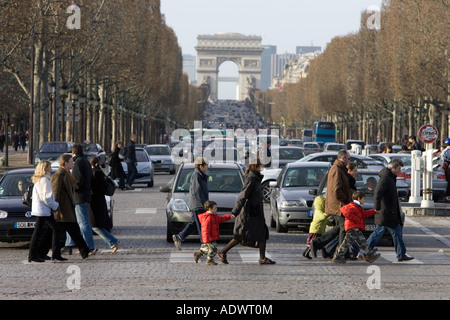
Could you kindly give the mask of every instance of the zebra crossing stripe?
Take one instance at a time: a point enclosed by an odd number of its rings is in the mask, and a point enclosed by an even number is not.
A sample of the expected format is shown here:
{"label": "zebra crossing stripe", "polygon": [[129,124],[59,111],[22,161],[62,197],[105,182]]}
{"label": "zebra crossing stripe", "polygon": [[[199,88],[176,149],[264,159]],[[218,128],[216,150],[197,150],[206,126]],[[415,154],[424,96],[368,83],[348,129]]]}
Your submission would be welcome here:
{"label": "zebra crossing stripe", "polygon": [[138,214],[156,214],[157,212],[157,208],[136,208],[135,213]]}

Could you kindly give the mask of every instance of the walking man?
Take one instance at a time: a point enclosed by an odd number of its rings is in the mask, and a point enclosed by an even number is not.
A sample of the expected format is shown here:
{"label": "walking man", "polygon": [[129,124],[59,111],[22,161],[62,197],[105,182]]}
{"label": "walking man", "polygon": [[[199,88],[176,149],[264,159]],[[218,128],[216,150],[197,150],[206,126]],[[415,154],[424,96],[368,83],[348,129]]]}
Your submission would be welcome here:
{"label": "walking man", "polygon": [[133,133],[130,138],[130,141],[127,146],[125,160],[127,167],[128,172],[125,187],[128,190],[133,190],[133,189],[132,185],[137,175],[137,166],[138,162],[136,156],[135,144],[137,140],[137,136]]}
{"label": "walking man", "polygon": [[209,200],[208,188],[207,184],[208,180],[206,173],[208,170],[208,163],[206,159],[202,157],[200,157],[195,160],[195,168],[190,180],[189,199],[188,205],[192,212],[192,221],[178,234],[172,236],[175,246],[181,251],[181,242],[183,241],[197,229],[202,243],[202,239],[200,223],[197,215],[204,213],[204,203]]}
{"label": "walking man", "polygon": [[374,208],[378,211],[382,211],[374,215],[375,229],[366,241],[371,251],[374,248],[383,235],[386,228],[392,236],[398,261],[407,261],[415,258],[406,255],[406,249],[402,237],[402,227],[403,223],[401,217],[401,213],[396,184],[396,179],[403,166],[403,162],[398,159],[394,159],[388,164],[387,168],[382,169],[379,174],[380,178],[374,192]]}
{"label": "walking man", "polygon": [[[92,178],[93,178],[91,166],[88,160],[84,156],[82,144],[75,144],[72,148],[72,152],[74,159],[74,165],[72,171],[72,176],[78,181],[74,186],[74,198],[76,218],[83,236],[89,249],[91,254],[95,254],[96,253],[92,229],[89,220],[89,204],[91,200],[91,196],[92,188],[91,190]],[[76,245],[71,238],[67,235],[66,246],[68,247]]]}
{"label": "walking man", "polygon": [[351,190],[349,186],[349,181],[347,175],[347,166],[350,161],[350,153],[346,150],[340,150],[335,161],[328,174],[325,208],[326,213],[334,216],[336,224],[332,229],[326,232],[321,236],[311,241],[311,251],[314,257],[317,257],[317,250],[324,248],[326,245],[338,236],[339,236],[339,244],[341,244],[345,237],[345,225],[344,227],[345,218],[341,213],[340,208],[352,202]]}

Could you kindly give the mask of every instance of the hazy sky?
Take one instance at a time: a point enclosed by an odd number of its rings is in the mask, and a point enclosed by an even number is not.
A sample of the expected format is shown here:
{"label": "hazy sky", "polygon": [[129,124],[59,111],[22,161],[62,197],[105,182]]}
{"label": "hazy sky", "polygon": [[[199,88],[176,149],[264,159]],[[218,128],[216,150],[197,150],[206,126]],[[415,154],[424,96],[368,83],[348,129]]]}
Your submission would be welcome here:
{"label": "hazy sky", "polygon": [[341,36],[359,31],[361,14],[371,6],[381,6],[383,0],[225,0],[161,0],[161,11],[165,16],[167,25],[173,28],[178,38],[178,42],[182,48],[183,54],[189,54],[196,55],[195,47],[197,43],[197,36],[203,34],[214,34],[222,32],[232,32],[261,36],[263,45],[277,45],[277,53],[295,53],[296,46],[306,46],[310,45],[319,46],[324,50],[327,43],[336,36]]}

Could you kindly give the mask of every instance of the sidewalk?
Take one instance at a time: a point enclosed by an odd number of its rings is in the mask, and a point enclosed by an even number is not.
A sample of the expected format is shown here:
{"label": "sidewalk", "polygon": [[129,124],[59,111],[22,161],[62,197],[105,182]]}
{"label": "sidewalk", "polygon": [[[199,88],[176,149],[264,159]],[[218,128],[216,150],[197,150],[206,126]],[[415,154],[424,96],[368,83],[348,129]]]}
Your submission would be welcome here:
{"label": "sidewalk", "polygon": [[[28,162],[28,149],[27,151],[26,149],[24,153],[22,150],[16,152],[11,147],[8,151],[8,166],[3,166],[3,163],[0,163],[0,176],[1,176],[7,171],[22,168],[34,168],[34,165],[30,165]],[[0,153],[0,158],[5,158],[5,152],[1,152],[3,153]]]}

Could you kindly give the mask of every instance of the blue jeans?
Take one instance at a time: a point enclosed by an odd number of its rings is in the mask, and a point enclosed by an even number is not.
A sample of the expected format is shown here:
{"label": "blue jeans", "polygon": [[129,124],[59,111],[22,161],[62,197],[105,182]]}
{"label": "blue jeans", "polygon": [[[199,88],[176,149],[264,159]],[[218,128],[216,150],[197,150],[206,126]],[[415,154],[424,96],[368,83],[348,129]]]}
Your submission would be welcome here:
{"label": "blue jeans", "polygon": [[111,249],[113,247],[117,244],[118,240],[117,238],[116,238],[110,233],[105,229],[96,227],[92,227],[93,231],[97,233]]}
{"label": "blue jeans", "polygon": [[132,186],[133,183],[136,177],[138,172],[137,173],[137,168],[135,164],[136,163],[130,162],[132,163],[127,163],[127,168],[128,172],[127,175],[126,184],[128,184],[128,186]]}
{"label": "blue jeans", "polygon": [[376,225],[374,230],[367,240],[367,243],[371,251],[375,247],[383,235],[386,228],[392,236],[397,258],[398,259],[403,259],[406,255],[406,249],[402,237],[402,228],[399,224],[397,227],[393,228],[380,225]]}
{"label": "blue jeans", "polygon": [[190,223],[188,223],[184,229],[178,235],[183,242],[189,235],[190,235],[194,233],[197,228],[198,233],[200,237],[200,241],[203,243],[201,234],[201,230],[200,223],[198,217],[198,215],[204,213],[204,209],[198,208],[200,209],[193,210],[192,213],[192,218]]}
{"label": "blue jeans", "polygon": [[[80,228],[81,232],[86,243],[90,250],[95,249],[94,241],[93,237],[92,230],[89,220],[89,216],[88,203],[83,203],[75,205],[75,210],[76,218]],[[66,246],[75,246],[75,243],[67,233]]]}

